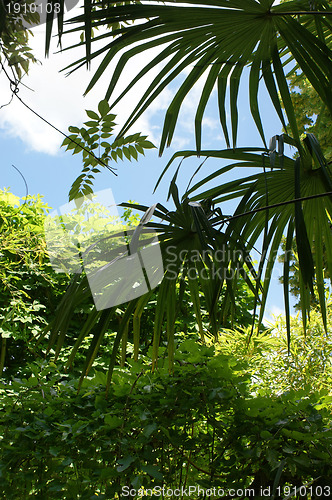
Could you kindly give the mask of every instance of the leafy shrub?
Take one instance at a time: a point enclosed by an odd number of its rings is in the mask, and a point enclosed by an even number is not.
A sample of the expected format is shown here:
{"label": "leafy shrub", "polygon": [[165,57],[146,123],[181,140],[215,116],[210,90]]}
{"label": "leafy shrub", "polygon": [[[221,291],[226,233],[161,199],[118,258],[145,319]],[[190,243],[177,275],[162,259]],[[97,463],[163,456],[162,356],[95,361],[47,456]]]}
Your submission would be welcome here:
{"label": "leafy shrub", "polygon": [[272,396],[268,390],[253,395],[251,375],[246,362],[233,355],[215,352],[213,347],[200,346],[194,340],[188,339],[179,344],[175,354],[176,363],[173,375],[168,374],[167,359],[160,359],[157,371],[151,374],[148,356],[126,368],[119,368],[115,371],[108,399],[105,398],[106,371],[95,371],[93,376],[84,381],[81,392],[77,394],[77,380],[53,363],[33,363],[28,378],[1,385],[1,412],[0,493],[8,499],[45,498],[76,499],[105,498],[126,498],[120,493],[125,486],[136,490],[161,486],[174,489],[184,487],[218,488],[255,489],[255,498],[259,498],[260,488],[268,488],[278,496],[280,485],[298,487],[313,481],[313,485],[332,486],[331,468],[332,436],[330,405],[331,398],[324,389],[312,393],[299,389]]}
{"label": "leafy shrub", "polygon": [[55,273],[48,261],[43,230],[44,219],[49,208],[40,195],[34,196],[28,196],[21,201],[18,197],[6,190],[0,192],[0,229],[1,233],[0,246],[0,324],[1,350],[0,375],[4,367],[7,373],[15,373],[28,360],[33,359],[33,355],[30,351],[30,339],[38,335],[54,312],[57,304],[68,283],[68,276]]}

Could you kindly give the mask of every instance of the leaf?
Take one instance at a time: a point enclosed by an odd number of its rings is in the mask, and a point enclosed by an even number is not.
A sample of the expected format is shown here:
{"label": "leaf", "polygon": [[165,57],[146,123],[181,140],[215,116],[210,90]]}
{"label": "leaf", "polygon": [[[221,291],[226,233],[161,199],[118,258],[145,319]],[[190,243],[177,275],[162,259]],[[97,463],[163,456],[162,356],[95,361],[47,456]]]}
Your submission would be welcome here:
{"label": "leaf", "polygon": [[151,423],[153,424],[150,424],[145,427],[144,428],[143,433],[145,437],[150,437],[151,435],[158,427],[156,423]]}
{"label": "leaf", "polygon": [[139,144],[142,148],[147,149],[152,149],[157,147],[151,142],[146,140],[142,141],[139,141]]}
{"label": "leaf", "polygon": [[[98,131],[97,127],[99,126],[99,122],[95,121],[88,121],[83,123],[85,124],[85,125],[89,127],[93,128],[93,130],[97,129]],[[92,132],[93,133],[95,133],[90,131],[90,136]]]}
{"label": "leaf", "polygon": [[69,126],[68,129],[69,131],[73,133],[78,134],[80,133],[80,129],[77,127],[73,126]]}
{"label": "leaf", "polygon": [[138,157],[137,152],[134,146],[130,145],[129,146],[129,151],[131,156],[137,161]]}
{"label": "leaf", "polygon": [[[85,110],[87,115],[88,115],[88,117],[94,120],[98,120],[97,121],[99,124],[100,117],[97,113],[91,110]],[[90,123],[94,123],[96,122],[92,122]],[[93,126],[92,124],[91,126]]]}
{"label": "leaf", "polygon": [[290,338],[291,334],[290,325],[290,311],[289,292],[290,294],[289,287],[289,273],[290,265],[289,267],[291,257],[292,245],[293,238],[294,232],[294,225],[293,221],[290,221],[288,228],[285,246],[285,253],[283,275],[283,280],[284,300],[285,304],[286,326],[287,338],[288,352],[290,352]]}
{"label": "leaf", "polygon": [[[295,231],[301,274],[303,278],[304,284],[307,287],[313,292],[313,288],[314,266],[312,254],[302,210],[301,202],[295,202]],[[301,184],[300,171],[300,160],[298,157],[295,162],[295,192],[294,194],[295,198],[301,198],[301,193],[300,188]]]}
{"label": "leaf", "polygon": [[[107,100],[103,99],[105,100],[100,101],[98,105],[98,110],[100,114],[100,115],[103,119],[108,113],[110,109],[110,107]],[[114,116],[115,118],[115,115],[111,115]]]}
{"label": "leaf", "polygon": [[142,471],[145,472],[152,477],[158,480],[162,480],[163,479],[163,475],[162,474],[157,466],[149,465],[142,465],[141,468]]}
{"label": "leaf", "polygon": [[116,468],[118,472],[122,472],[128,468],[136,459],[137,458],[132,456],[128,456],[118,460],[118,462],[120,465]]}
{"label": "leaf", "polygon": [[125,146],[123,146],[122,151],[126,158],[130,161],[131,161],[131,157],[129,149]]}
{"label": "leaf", "polygon": [[[104,421],[108,428],[109,427],[110,429],[114,429],[118,427],[122,424],[123,420],[120,418],[114,415],[110,414],[106,414],[104,418]],[[121,469],[124,470],[126,469]]]}
{"label": "leaf", "polygon": [[[200,150],[201,133],[203,114],[216,83],[218,90],[218,101],[220,120],[227,144],[229,144],[225,106],[226,88],[229,80],[230,118],[234,145],[236,141],[238,121],[237,112],[238,90],[245,74],[244,69],[250,67],[249,93],[252,116],[264,141],[257,96],[259,83],[263,76],[268,93],[281,121],[285,125],[280,100],[283,105],[294,137],[300,147],[298,130],[283,68],[284,64],[298,67],[309,80],[327,107],[332,111],[331,70],[331,43],[329,17],[331,6],[326,2],[320,2],[317,15],[311,15],[311,3],[290,1],[279,4],[269,1],[250,1],[224,0],[202,3],[192,0],[183,4],[176,2],[167,3],[158,1],[141,4],[122,5],[119,1],[111,10],[107,6],[78,15],[72,20],[73,30],[85,28],[87,22],[94,26],[124,23],[114,39],[112,33],[95,37],[96,42],[104,42],[90,55],[91,36],[87,39],[86,56],[67,67],[75,70],[94,58],[104,56],[90,82],[87,92],[96,84],[119,53],[121,54],[106,92],[107,98],[111,97],[136,56],[145,56],[151,48],[156,50],[156,56],[148,59],[144,67],[132,78],[114,101],[112,107],[120,102],[136,83],[144,84],[147,74],[158,68],[158,73],[148,86],[118,135],[123,135],[172,81],[178,86],[173,99],[166,113],[160,151],[171,143],[180,109],[186,97],[199,81],[204,83],[195,117],[196,149]],[[133,23],[124,24],[129,18]]]}

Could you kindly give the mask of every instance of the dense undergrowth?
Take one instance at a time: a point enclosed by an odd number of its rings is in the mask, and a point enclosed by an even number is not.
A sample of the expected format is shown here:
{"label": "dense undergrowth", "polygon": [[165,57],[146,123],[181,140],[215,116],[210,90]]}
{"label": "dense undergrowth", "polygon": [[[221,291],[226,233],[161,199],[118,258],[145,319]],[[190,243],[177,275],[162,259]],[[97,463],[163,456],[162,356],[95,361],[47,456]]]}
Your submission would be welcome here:
{"label": "dense undergrowth", "polygon": [[[23,499],[28,497],[43,498],[126,498],[130,489],[133,498],[142,498],[143,488],[164,487],[171,494],[162,496],[157,488],[153,497],[178,498],[177,491],[191,487],[191,498],[199,498],[198,487],[205,491],[205,498],[222,498],[220,492],[248,490],[248,497],[243,493],[233,498],[250,498],[255,490],[255,498],[260,498],[261,487],[270,492],[269,498],[284,498],[289,488],[295,489],[307,485],[306,491],[317,492],[307,498],[328,498],[332,482],[330,463],[332,457],[331,394],[324,386],[331,378],[331,365],[321,374],[321,387],[314,387],[310,381],[293,384],[294,376],[287,368],[299,355],[284,356],[270,344],[270,349],[264,348],[273,360],[268,371],[266,358],[260,358],[259,350],[251,356],[229,353],[222,343],[218,348],[199,345],[195,339],[179,339],[174,372],[169,375],[167,359],[160,359],[158,369],[152,374],[148,356],[142,356],[139,362],[128,361],[128,367],[116,369],[109,396],[105,399],[106,367],[102,360],[85,382],[77,395],[77,375],[64,372],[61,363],[35,362],[26,367],[26,377],[3,381],[1,385],[1,415],[0,490],[4,498]],[[278,385],[273,384],[276,365],[284,374]],[[309,360],[303,352],[301,375],[308,368]]]}
{"label": "dense undergrowth", "polygon": [[[105,397],[106,375],[115,332],[110,328],[100,349],[100,354],[78,392],[80,374],[93,333],[87,337],[70,371],[64,368],[73,343],[70,332],[76,332],[85,314],[93,307],[91,301],[78,309],[70,329],[66,345],[55,362],[53,350],[46,354],[46,341],[35,348],[35,339],[50,318],[68,282],[67,276],[54,273],[48,262],[41,232],[35,232],[41,225],[46,207],[39,198],[30,198],[19,212],[14,206],[19,200],[6,192],[2,196],[2,293],[1,297],[2,376],[0,384],[0,497],[8,499],[23,500],[27,498],[54,499],[193,498],[329,498],[332,485],[331,351],[332,317],[328,314],[328,335],[324,331],[319,312],[313,309],[305,337],[299,317],[292,319],[291,350],[288,354],[286,329],[283,318],[277,318],[272,328],[253,335],[249,343],[250,328],[223,329],[217,342],[202,344],[197,331],[189,302],[177,327],[174,369],[170,373],[167,355],[167,340],[162,338],[157,369],[151,372],[152,348],[149,333],[153,324],[152,309],[146,316],[142,331],[142,349],[138,361],[132,360],[133,345],[129,334],[126,355],[120,353],[108,397]],[[247,321],[246,294],[238,307],[239,324]]]}

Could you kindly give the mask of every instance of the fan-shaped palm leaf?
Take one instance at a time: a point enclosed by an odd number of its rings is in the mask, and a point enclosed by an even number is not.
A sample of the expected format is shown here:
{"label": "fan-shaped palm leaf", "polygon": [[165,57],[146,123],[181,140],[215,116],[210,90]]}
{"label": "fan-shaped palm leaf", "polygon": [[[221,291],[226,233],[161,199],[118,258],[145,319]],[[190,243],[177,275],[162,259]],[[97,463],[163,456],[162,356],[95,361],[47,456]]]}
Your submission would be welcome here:
{"label": "fan-shaped palm leaf", "polygon": [[88,19],[92,27],[97,27],[132,21],[115,32],[118,36],[110,40],[110,34],[105,33],[93,39],[106,42],[100,49],[91,53],[91,39],[86,32],[86,56],[69,67],[74,69],[104,53],[104,57],[88,86],[87,92],[94,86],[116,55],[121,54],[106,92],[107,100],[112,97],[120,76],[134,57],[152,48],[159,48],[158,55],[153,57],[112,103],[116,105],[130,89],[155,67],[161,64],[161,69],[147,89],[121,130],[120,135],[125,133],[165,87],[186,70],[190,71],[179,86],[166,114],[159,152],[171,143],[180,109],[186,96],[202,77],[206,80],[196,112],[195,125],[197,151],[201,149],[202,120],[207,103],[215,86],[217,87],[220,119],[228,147],[230,142],[225,110],[228,80],[229,87],[232,139],[234,148],[236,143],[238,120],[237,100],[240,80],[246,67],[250,68],[249,85],[249,98],[252,115],[264,142],[264,134],[258,107],[258,93],[259,83],[263,79],[275,107],[284,126],[285,122],[280,104],[283,104],[292,134],[300,146],[295,117],[283,66],[286,57],[303,71],[328,108],[332,112],[331,67],[332,43],[330,17],[332,10],[327,0],[315,1],[315,11],[310,0],[293,0],[276,6],[272,0],[211,0],[203,2],[193,0],[182,2],[166,2],[147,0],[142,5],[122,5],[122,2],[111,2],[110,6],[96,3],[97,9],[92,11],[86,6],[83,14],[70,20],[74,30],[83,30]]}
{"label": "fan-shaped palm leaf", "polygon": [[[332,180],[331,171],[320,149],[317,141],[312,134],[308,134],[303,142],[301,157],[294,159],[279,155],[276,160],[272,154],[268,155],[264,149],[254,148],[217,151],[202,151],[200,156],[238,160],[232,164],[218,170],[192,187],[186,194],[193,200],[211,199],[214,203],[219,204],[231,199],[241,198],[241,200],[233,216],[227,220],[228,226],[225,235],[234,238],[239,237],[248,244],[248,249],[252,249],[260,236],[264,235],[261,260],[259,269],[265,268],[260,319],[262,319],[273,268],[281,242],[282,236],[287,233],[286,251],[287,257],[284,264],[284,292],[287,318],[289,319],[288,283],[289,269],[289,260],[293,236],[296,237],[300,268],[301,301],[304,325],[310,308],[310,295],[314,279],[316,280],[324,325],[326,325],[326,309],[322,257],[324,252],[329,276],[332,270],[332,235],[330,222],[332,215]],[[234,167],[260,167],[260,172],[225,183],[221,183],[223,174]],[[196,151],[177,152],[166,167],[165,172],[176,158],[196,156]],[[202,187],[211,180],[218,181],[218,185],[202,192]],[[294,143],[291,138],[284,136],[279,138]],[[309,198],[302,201],[293,201],[301,198]],[[215,223],[220,222],[220,218],[216,218]]]}

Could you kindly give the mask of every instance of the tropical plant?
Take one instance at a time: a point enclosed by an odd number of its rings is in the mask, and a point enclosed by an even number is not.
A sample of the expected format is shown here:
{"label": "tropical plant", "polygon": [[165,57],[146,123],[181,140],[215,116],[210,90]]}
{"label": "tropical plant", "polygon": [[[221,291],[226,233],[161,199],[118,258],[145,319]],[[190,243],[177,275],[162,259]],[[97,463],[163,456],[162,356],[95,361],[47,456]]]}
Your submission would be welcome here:
{"label": "tropical plant", "polygon": [[[307,78],[303,73],[296,71],[287,76],[290,84],[291,96],[294,106],[295,114],[300,133],[304,134],[307,132],[312,133],[315,135],[324,151],[326,159],[330,162],[332,159],[332,152],[331,141],[332,135],[331,116],[324,103]],[[329,5],[332,6],[331,0],[329,0]],[[286,0],[281,0],[282,4]]]}
{"label": "tropical plant", "polygon": [[[247,279],[251,275],[254,280],[251,285],[262,305],[258,324],[262,319],[274,263],[285,230],[287,256],[284,267],[284,289],[288,338],[290,344],[289,271],[290,248],[295,234],[299,258],[302,317],[305,329],[310,308],[310,296],[316,278],[323,323],[327,327],[322,250],[327,252],[325,265],[331,277],[331,204],[332,182],[330,166],[314,135],[308,134],[303,140],[297,118],[287,77],[296,73],[310,82],[330,115],[332,110],[331,87],[332,67],[331,6],[329,1],[293,0],[278,4],[272,0],[224,0],[165,2],[148,0],[141,5],[118,2],[96,4],[84,3],[84,13],[68,21],[69,31],[85,30],[85,56],[66,68],[72,71],[100,56],[104,56],[85,92],[90,91],[116,56],[120,55],[106,92],[106,100],[112,99],[120,76],[135,56],[156,47],[158,51],[111,103],[111,107],[118,103],[133,86],[158,65],[159,70],[119,133],[120,139],[170,82],[179,86],[166,113],[160,145],[160,154],[171,143],[182,104],[190,90],[204,78],[204,84],[195,117],[196,150],[179,152],[171,159],[200,156],[228,159],[232,164],[220,169],[185,192],[181,201],[176,188],[177,170],[169,187],[177,210],[170,213],[158,205],[154,213],[162,222],[145,224],[146,230],[158,229],[165,262],[171,238],[175,237],[178,255],[184,244],[188,253],[184,268],[188,267],[193,244],[199,243],[199,266],[210,269],[217,251],[230,244],[231,250],[242,252],[240,267]],[[252,116],[264,145],[256,148],[236,148],[238,121],[238,98],[239,86],[245,75],[249,75],[249,101]],[[221,125],[227,145],[233,148],[221,151],[205,151],[202,147],[202,119],[215,87]],[[188,282],[196,298],[193,302],[197,320],[200,326],[198,292],[200,286],[207,301],[211,330],[214,334],[220,326],[219,301],[222,282],[214,282],[210,273],[204,284],[195,279]],[[165,313],[168,336],[172,335],[175,315],[175,283],[166,286],[167,266],[166,273],[159,290],[156,308],[155,335],[157,341]],[[268,147],[258,104],[258,91],[263,82],[286,133],[274,137]],[[118,346],[133,312],[135,318],[139,317],[149,296],[128,304],[114,348]],[[241,199],[233,216],[227,217],[210,210],[212,205],[236,198]],[[257,173],[224,184],[223,174],[241,166],[255,167]],[[262,254],[256,275],[248,255],[262,235],[263,239]],[[92,40],[89,29],[120,23],[119,29],[97,35]],[[198,238],[177,238],[175,232],[181,228],[194,229]],[[234,301],[236,294],[236,280],[226,280],[229,301]],[[295,160],[284,155],[284,143],[295,146],[299,155]],[[80,299],[75,293],[77,282],[64,299],[69,305]],[[203,252],[207,245],[213,253],[212,261],[204,261]],[[205,183],[218,180],[219,184],[206,190]],[[91,51],[95,41],[104,42],[95,52]],[[234,261],[222,261],[225,269],[233,267]],[[115,355],[113,351],[111,363],[113,368]],[[184,76],[178,84],[176,76]],[[226,118],[229,110],[230,124]]]}
{"label": "tropical plant", "polygon": [[[110,108],[107,100],[102,100],[98,105],[98,113],[91,110],[85,110],[89,120],[84,123],[88,128],[69,127],[70,134],[63,141],[62,146],[66,146],[66,150],[73,150],[73,154],[82,153],[82,159],[83,167],[81,175],[74,182],[69,193],[69,201],[86,196],[93,193],[93,183],[94,175],[100,172],[98,167],[102,166],[107,168],[114,173],[114,167],[109,166],[110,161],[116,162],[125,159],[129,160],[133,159],[137,160],[139,154],[144,154],[144,150],[156,147],[151,142],[147,140],[147,136],[143,136],[139,133],[119,138],[110,143],[107,139],[110,139],[113,133],[116,115],[110,113]],[[93,153],[95,150],[98,155],[98,157]]]}
{"label": "tropical plant", "polygon": [[[215,172],[189,189],[192,201],[208,197],[216,203],[243,196],[234,215],[228,219],[229,224],[227,230],[233,238],[238,238],[247,243],[247,250],[253,248],[259,238],[263,233],[263,242],[258,274],[260,279],[263,275],[263,289],[259,323],[263,317],[265,303],[278,251],[282,242],[282,236],[286,232],[283,280],[288,334],[290,337],[289,288],[289,264],[292,257],[292,242],[295,235],[299,262],[299,282],[303,323],[305,328],[310,308],[310,297],[313,293],[313,279],[315,275],[319,302],[322,309],[322,319],[326,328],[325,278],[331,270],[330,264],[332,255],[330,255],[331,229],[330,221],[332,212],[331,197],[325,193],[332,193],[332,180],[329,167],[314,136],[308,133],[302,144],[301,158],[289,158],[282,153],[276,156],[276,146],[272,145],[269,156],[263,148],[250,148],[233,151],[202,151],[201,156],[238,159],[241,163],[236,162]],[[208,181],[221,177],[226,171],[239,165],[261,167],[261,172],[232,181],[193,195],[199,189]],[[294,144],[293,139],[284,135],[274,138],[280,152],[284,141]],[[181,156],[186,159],[196,152],[178,152],[171,160],[165,170],[176,157]],[[294,199],[299,199],[307,197],[302,207],[300,200],[294,203]]]}
{"label": "tropical plant", "polygon": [[[244,281],[255,296],[256,289],[256,273],[250,258],[240,238],[231,239],[230,235],[214,228],[214,221],[218,222],[220,216],[211,214],[209,219],[200,204],[190,203],[187,198],[180,203],[176,186],[172,184],[171,191],[176,209],[173,213],[158,203],[152,213],[165,223],[149,222],[148,231],[158,232],[160,246],[163,257],[164,275],[158,289],[153,330],[153,366],[157,361],[159,343],[166,319],[168,351],[171,371],[174,354],[174,339],[176,320],[182,312],[181,304],[185,296],[185,286],[189,288],[190,298],[202,342],[206,335],[217,338],[220,325],[226,326],[230,316],[234,317],[236,304],[233,289],[239,282],[239,290],[243,290]],[[58,306],[58,312],[49,327],[51,332],[49,344],[49,348],[55,345],[57,355],[64,341],[73,313],[79,303],[89,295],[89,285],[86,274],[75,276]],[[109,385],[117,357],[117,353],[122,337],[127,338],[129,323],[133,314],[133,324],[134,360],[138,357],[140,333],[140,320],[147,303],[156,299],[155,292],[152,290],[124,305],[119,329],[115,338],[109,368]],[[87,356],[83,375],[88,373],[98,352],[98,348],[112,321],[119,312],[119,306],[115,305],[107,310],[92,310],[90,316],[79,334],[68,362],[69,367],[84,338],[88,335],[98,321],[98,328],[95,333]],[[148,207],[125,203],[121,205],[149,212]],[[143,238],[138,243],[138,250],[145,248],[147,240]],[[209,323],[203,322],[202,304],[206,310]],[[111,262],[103,268],[105,272],[108,267],[113,266]]]}

